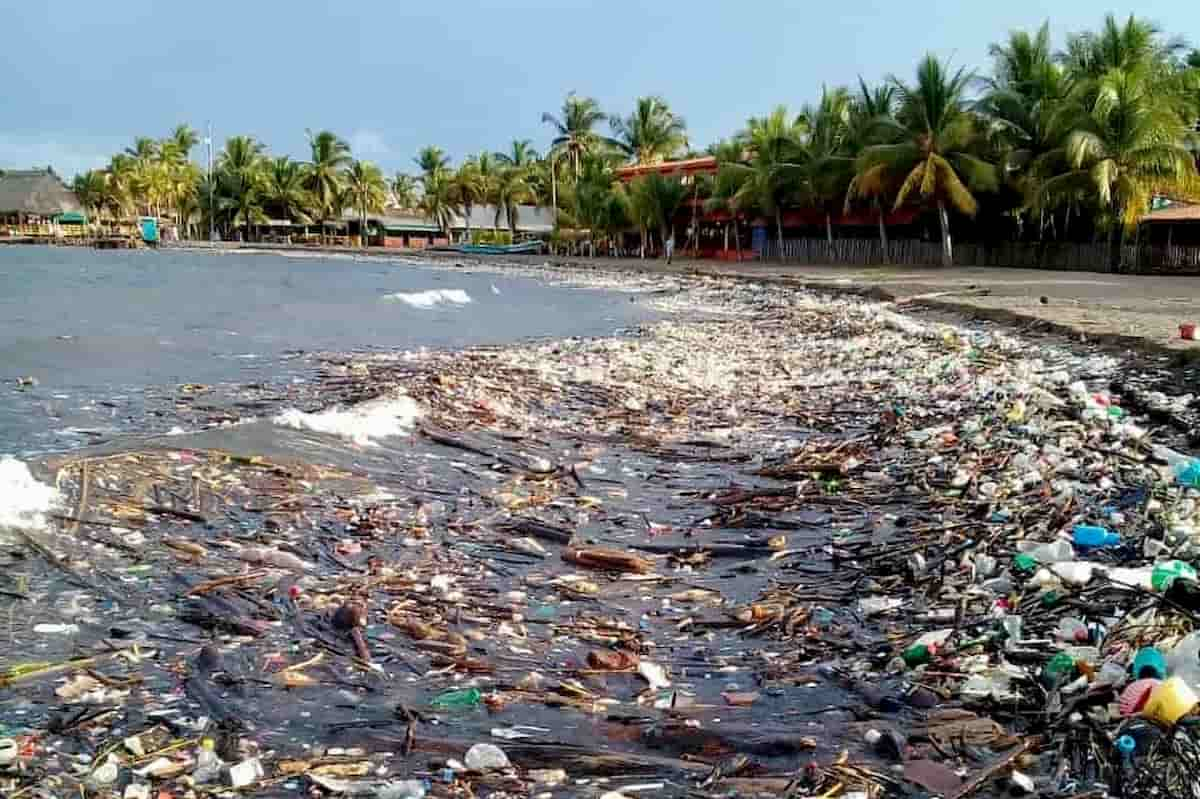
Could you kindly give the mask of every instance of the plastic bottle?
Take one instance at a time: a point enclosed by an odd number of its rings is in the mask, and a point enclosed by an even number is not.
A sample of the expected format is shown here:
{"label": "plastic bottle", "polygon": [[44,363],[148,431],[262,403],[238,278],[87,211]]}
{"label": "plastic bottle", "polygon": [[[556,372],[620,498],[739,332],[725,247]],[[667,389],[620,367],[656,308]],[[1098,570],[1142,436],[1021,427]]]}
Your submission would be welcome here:
{"label": "plastic bottle", "polygon": [[904,650],[901,657],[907,667],[913,668],[930,662],[936,654],[938,647],[934,644],[927,644],[917,643]]}
{"label": "plastic bottle", "polygon": [[1142,716],[1153,719],[1166,726],[1173,726],[1178,720],[1192,711],[1200,700],[1187,682],[1179,677],[1172,677],[1155,687],[1142,711]]}
{"label": "plastic bottle", "polygon": [[1179,641],[1167,656],[1165,665],[1171,676],[1183,678],[1189,685],[1200,687],[1200,632],[1193,632]]}
{"label": "plastic bottle", "polygon": [[1128,586],[1139,587],[1148,591],[1153,589],[1152,581],[1153,571],[1152,567],[1131,568],[1121,567],[1114,567],[1106,570],[1107,578],[1115,583]]}
{"label": "plastic bottle", "polygon": [[1200,487],[1200,460],[1182,454],[1164,446],[1158,445],[1153,448],[1154,455],[1166,461],[1175,476],[1177,482],[1184,486],[1195,487]]}
{"label": "plastic bottle", "polygon": [[[1152,678],[1162,680],[1167,677],[1167,667],[1163,654],[1153,647],[1143,647],[1136,654],[1131,667],[1134,679]],[[1200,667],[1200,658],[1192,658]],[[1196,646],[1200,646],[1199,641]]]}
{"label": "plastic bottle", "polygon": [[1196,582],[1198,576],[1196,570],[1184,561],[1172,560],[1154,564],[1151,579],[1151,586],[1154,591],[1161,592],[1168,590],[1175,580],[1182,578]]}
{"label": "plastic bottle", "polygon": [[375,799],[424,799],[428,789],[424,782],[412,779],[395,782],[387,782],[377,787],[374,792]]}
{"label": "plastic bottle", "polygon": [[1087,625],[1082,621],[1076,618],[1068,617],[1061,620],[1056,632],[1058,639],[1064,641],[1074,643],[1086,643],[1089,639],[1089,635]]}
{"label": "plastic bottle", "polygon": [[1039,563],[1047,564],[1074,560],[1075,554],[1074,550],[1070,543],[1061,539],[1048,543],[1042,543],[1031,541],[1024,541],[1018,546],[1022,553],[1031,557]]}
{"label": "plastic bottle", "polygon": [[1076,525],[1073,530],[1073,539],[1076,546],[1082,549],[1090,549],[1114,546],[1119,546],[1122,542],[1119,534],[1110,531],[1103,527],[1084,525]]}
{"label": "plastic bottle", "polygon": [[438,709],[469,708],[478,706],[482,700],[482,693],[476,687],[467,689],[446,692],[434,698],[431,702],[431,707]]}
{"label": "plastic bottle", "polygon": [[1048,689],[1052,690],[1067,682],[1074,676],[1076,668],[1075,658],[1066,652],[1059,652],[1052,657],[1042,670],[1042,682]]}
{"label": "plastic bottle", "polygon": [[219,781],[223,763],[215,752],[215,744],[212,738],[204,738],[201,743],[196,756],[196,767],[193,773],[193,778],[197,784],[207,784]]}

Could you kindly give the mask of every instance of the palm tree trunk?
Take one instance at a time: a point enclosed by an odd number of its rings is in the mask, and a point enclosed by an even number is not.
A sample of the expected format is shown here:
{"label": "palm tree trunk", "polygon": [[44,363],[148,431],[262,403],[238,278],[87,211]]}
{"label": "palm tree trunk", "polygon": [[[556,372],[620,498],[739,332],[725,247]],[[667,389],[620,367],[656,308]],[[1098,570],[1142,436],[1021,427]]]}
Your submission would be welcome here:
{"label": "palm tree trunk", "polygon": [[739,263],[742,259],[740,247],[740,227],[736,215],[733,220],[736,257]]}
{"label": "palm tree trunk", "polygon": [[953,257],[952,244],[949,226],[948,214],[943,201],[939,200],[938,205],[938,210],[942,241],[942,266],[948,267],[953,265]]}
{"label": "palm tree trunk", "polygon": [[781,211],[777,205],[775,212],[775,218],[777,229],[777,238],[779,249],[779,260],[781,264],[784,263],[784,242]]}
{"label": "palm tree trunk", "polygon": [[464,215],[466,235],[466,243],[473,243],[471,231],[471,225],[470,220],[472,205],[468,204],[464,204]]}
{"label": "palm tree trunk", "polygon": [[833,234],[831,220],[831,215],[827,210],[825,215],[827,238],[827,244],[832,248],[833,240]]}
{"label": "palm tree trunk", "polygon": [[881,204],[876,202],[878,214],[878,223],[882,252],[882,260],[885,265],[890,264],[890,255],[886,227],[884,219],[884,213]]}
{"label": "palm tree trunk", "polygon": [[1109,254],[1109,272],[1116,273],[1120,271],[1120,240],[1122,229],[1120,222],[1120,215],[1116,213],[1110,237]]}
{"label": "palm tree trunk", "polygon": [[729,234],[730,226],[728,222],[726,222],[723,227],[723,252],[727,252],[729,248]]}

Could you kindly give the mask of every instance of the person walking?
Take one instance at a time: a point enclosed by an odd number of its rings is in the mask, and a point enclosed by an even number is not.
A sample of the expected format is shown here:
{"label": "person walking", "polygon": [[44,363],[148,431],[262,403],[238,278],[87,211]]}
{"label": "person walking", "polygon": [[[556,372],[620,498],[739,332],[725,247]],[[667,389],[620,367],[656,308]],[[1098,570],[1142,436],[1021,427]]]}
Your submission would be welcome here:
{"label": "person walking", "polygon": [[672,261],[675,244],[675,240],[673,230],[669,235],[665,243],[665,249],[667,260],[667,264],[670,265]]}

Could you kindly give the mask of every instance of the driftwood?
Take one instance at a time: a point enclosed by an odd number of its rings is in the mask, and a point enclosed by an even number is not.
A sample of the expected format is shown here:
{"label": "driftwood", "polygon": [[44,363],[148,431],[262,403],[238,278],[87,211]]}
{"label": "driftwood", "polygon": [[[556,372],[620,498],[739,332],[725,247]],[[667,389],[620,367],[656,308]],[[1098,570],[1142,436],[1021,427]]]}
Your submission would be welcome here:
{"label": "driftwood", "polygon": [[436,443],[487,457],[530,473],[542,475],[550,474],[560,471],[558,467],[546,458],[526,455],[522,453],[506,453],[471,440],[464,436],[455,435],[447,431],[438,429],[428,425],[422,425],[419,429],[422,435]]}
{"label": "driftwood", "polygon": [[548,524],[534,519],[522,518],[516,518],[510,522],[497,526],[505,532],[512,532],[558,544],[569,544],[574,536],[574,533],[564,528]]}
{"label": "driftwood", "polygon": [[603,570],[630,573],[644,574],[653,571],[654,566],[653,562],[636,554],[619,550],[604,548],[588,548],[584,549],[568,548],[563,552],[563,559],[582,567]]}

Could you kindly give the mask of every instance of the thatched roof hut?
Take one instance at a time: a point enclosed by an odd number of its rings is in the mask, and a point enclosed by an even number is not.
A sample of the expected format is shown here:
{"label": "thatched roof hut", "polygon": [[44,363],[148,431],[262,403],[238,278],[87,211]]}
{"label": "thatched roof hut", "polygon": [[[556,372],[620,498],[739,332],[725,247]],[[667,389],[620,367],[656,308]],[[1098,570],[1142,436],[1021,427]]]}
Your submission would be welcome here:
{"label": "thatched roof hut", "polygon": [[51,169],[39,170],[15,170],[0,173],[0,215],[16,215],[54,217],[67,212],[78,212],[83,210],[76,196]]}

